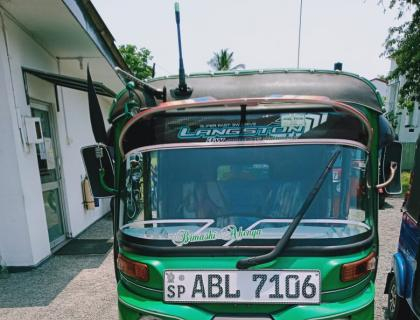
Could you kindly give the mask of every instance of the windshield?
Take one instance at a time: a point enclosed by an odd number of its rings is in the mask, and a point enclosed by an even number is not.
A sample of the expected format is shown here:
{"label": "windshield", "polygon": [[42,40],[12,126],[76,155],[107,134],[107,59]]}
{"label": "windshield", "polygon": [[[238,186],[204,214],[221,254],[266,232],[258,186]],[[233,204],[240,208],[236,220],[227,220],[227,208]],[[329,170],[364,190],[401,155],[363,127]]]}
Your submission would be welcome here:
{"label": "windshield", "polygon": [[123,199],[125,223],[121,230],[126,234],[139,238],[171,241],[175,245],[207,244],[215,241],[221,245],[229,245],[242,240],[273,240],[281,238],[332,155],[339,150],[340,154],[313,202],[293,235],[292,239],[318,239],[351,237],[366,232],[370,229],[365,214],[366,188],[366,152],[355,147],[318,144],[305,145],[214,147],[158,150],[145,152],[133,151],[129,154],[126,163],[126,188]]}

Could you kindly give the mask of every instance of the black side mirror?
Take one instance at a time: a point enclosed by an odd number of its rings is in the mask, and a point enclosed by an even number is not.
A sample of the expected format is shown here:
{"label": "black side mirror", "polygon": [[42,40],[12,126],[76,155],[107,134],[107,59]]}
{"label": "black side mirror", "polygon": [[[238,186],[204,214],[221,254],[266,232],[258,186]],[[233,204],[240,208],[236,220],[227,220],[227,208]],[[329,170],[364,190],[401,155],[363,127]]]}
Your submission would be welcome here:
{"label": "black side mirror", "polygon": [[384,150],[381,163],[380,174],[380,184],[376,187],[383,188],[386,193],[391,195],[400,194],[402,193],[401,174],[401,167],[402,147],[402,143],[394,141],[386,146]]}
{"label": "black side mirror", "polygon": [[97,198],[103,198],[115,196],[115,191],[113,190],[114,182],[114,166],[112,158],[109,151],[105,145],[99,144],[83,147],[81,149],[82,157],[85,167],[90,184],[93,196]]}

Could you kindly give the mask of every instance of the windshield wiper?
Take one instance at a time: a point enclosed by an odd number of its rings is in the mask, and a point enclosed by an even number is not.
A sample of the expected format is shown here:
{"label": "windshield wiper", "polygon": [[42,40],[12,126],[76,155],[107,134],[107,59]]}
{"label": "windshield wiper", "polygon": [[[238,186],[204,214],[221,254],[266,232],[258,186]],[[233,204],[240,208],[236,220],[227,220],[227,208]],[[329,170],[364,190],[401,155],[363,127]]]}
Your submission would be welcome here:
{"label": "windshield wiper", "polygon": [[271,252],[263,255],[252,257],[242,259],[238,261],[236,267],[239,269],[247,269],[247,268],[272,261],[282,253],[294,232],[297,227],[311,204],[319,191],[329,172],[332,168],[338,157],[341,152],[342,151],[338,150],[332,155],[327,165],[306,198],[303,204],[284,234],[284,235],[278,242]]}

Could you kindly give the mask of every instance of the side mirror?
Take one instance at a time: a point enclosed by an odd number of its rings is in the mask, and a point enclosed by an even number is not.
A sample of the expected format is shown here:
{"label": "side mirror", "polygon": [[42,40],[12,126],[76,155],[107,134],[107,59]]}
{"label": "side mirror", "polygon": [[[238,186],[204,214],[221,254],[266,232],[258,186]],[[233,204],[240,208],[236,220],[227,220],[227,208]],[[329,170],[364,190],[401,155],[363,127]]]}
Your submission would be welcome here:
{"label": "side mirror", "polygon": [[382,158],[380,171],[380,184],[377,185],[377,188],[383,188],[386,193],[391,195],[396,194],[401,194],[402,190],[401,177],[401,167],[402,147],[402,143],[394,141],[385,147]]}
{"label": "side mirror", "polygon": [[105,145],[99,144],[97,145],[92,145],[81,148],[81,153],[91,188],[93,196],[97,198],[103,198],[115,196],[115,191],[113,190],[114,182],[114,166],[112,158],[109,151]]}

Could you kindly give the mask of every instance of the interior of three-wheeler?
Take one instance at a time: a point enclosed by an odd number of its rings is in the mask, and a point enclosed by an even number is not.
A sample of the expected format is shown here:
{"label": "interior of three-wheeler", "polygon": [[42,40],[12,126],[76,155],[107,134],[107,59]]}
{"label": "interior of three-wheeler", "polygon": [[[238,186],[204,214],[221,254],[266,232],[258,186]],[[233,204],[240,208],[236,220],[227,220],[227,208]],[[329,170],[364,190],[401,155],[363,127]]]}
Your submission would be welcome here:
{"label": "interior of three-wheeler", "polygon": [[[149,114],[139,115],[126,125],[120,139],[120,147],[125,154],[126,173],[123,200],[123,219],[122,236],[139,239],[156,240],[156,245],[179,246],[274,244],[285,231],[334,151],[340,154],[316,198],[305,214],[304,219],[293,235],[293,239],[327,239],[332,244],[339,245],[343,238],[366,236],[370,233],[370,221],[366,214],[367,198],[367,150],[370,143],[370,128],[365,117],[350,106],[342,106],[324,98],[285,98],[279,99],[262,99],[256,102],[201,100],[199,105],[186,103],[179,108],[174,104],[169,103]],[[197,234],[233,227],[248,230],[262,230],[257,239],[236,239],[236,241],[204,238],[199,241],[180,240],[180,231],[188,229]],[[202,225],[203,221],[213,221],[204,229]],[[151,219],[155,228],[151,229]]]}

